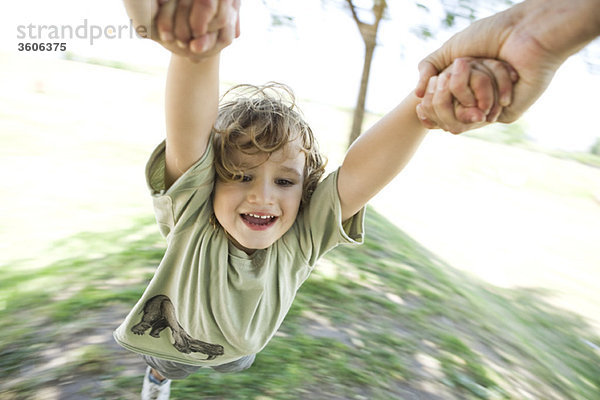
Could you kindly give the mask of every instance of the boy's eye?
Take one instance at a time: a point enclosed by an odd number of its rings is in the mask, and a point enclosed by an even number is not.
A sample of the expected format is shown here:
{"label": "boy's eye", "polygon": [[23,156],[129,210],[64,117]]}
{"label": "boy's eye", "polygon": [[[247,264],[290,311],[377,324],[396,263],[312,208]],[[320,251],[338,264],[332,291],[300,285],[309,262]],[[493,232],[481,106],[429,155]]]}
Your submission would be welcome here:
{"label": "boy's eye", "polygon": [[250,182],[252,179],[252,177],[248,175],[243,175],[241,181],[244,182]]}
{"label": "boy's eye", "polygon": [[284,186],[291,186],[295,183],[287,179],[277,179],[276,182],[277,185]]}

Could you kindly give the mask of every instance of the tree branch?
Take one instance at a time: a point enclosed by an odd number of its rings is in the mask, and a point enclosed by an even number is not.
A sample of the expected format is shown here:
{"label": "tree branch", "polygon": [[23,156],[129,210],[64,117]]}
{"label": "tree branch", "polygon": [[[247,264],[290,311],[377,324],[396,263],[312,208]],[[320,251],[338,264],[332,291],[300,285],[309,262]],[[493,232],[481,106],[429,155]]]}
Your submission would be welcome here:
{"label": "tree branch", "polygon": [[382,0],[378,1],[375,1],[374,6],[373,4],[373,9],[375,17],[375,22],[374,25],[376,30],[378,26],[383,17],[384,12],[387,6],[386,1],[387,0]]}
{"label": "tree branch", "polygon": [[363,24],[358,17],[357,13],[356,12],[355,7],[352,0],[346,0],[348,4],[352,14],[353,18],[359,27],[362,23]]}
{"label": "tree branch", "polygon": [[372,12],[373,12],[376,21],[372,24],[368,24],[361,21],[358,16],[353,0],[346,0],[351,12],[352,16],[356,23],[365,45],[369,46],[374,39],[377,33],[378,26],[383,17],[387,5],[385,0],[373,0]]}

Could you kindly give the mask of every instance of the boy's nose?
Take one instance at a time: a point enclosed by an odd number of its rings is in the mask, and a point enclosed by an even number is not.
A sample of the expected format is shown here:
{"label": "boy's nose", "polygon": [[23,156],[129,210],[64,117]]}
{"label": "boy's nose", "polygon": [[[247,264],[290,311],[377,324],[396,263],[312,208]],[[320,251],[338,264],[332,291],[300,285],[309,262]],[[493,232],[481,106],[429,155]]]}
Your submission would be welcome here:
{"label": "boy's nose", "polygon": [[272,189],[268,183],[256,180],[253,184],[249,191],[248,196],[248,201],[252,203],[259,204],[270,204],[272,201],[273,193]]}

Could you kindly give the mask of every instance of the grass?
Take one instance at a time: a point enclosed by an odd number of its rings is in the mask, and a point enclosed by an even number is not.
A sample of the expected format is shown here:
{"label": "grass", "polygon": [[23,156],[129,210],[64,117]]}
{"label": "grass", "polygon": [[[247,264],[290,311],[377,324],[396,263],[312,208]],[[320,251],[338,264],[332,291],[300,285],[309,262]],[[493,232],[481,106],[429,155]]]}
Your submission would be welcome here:
{"label": "grass", "polygon": [[[558,399],[592,399],[600,390],[600,355],[589,345],[600,342],[580,317],[551,307],[544,299],[545,293],[532,290],[499,289],[465,275],[444,263],[370,208],[367,220],[367,241],[362,247],[340,247],[329,254],[302,288],[277,337],[258,355],[255,365],[245,373],[224,375],[205,370],[172,385],[172,399],[197,399],[200,393],[208,399],[367,399],[418,398],[494,399],[531,398]],[[55,243],[52,251],[71,255],[32,271],[24,260],[3,267],[0,279],[3,335],[0,340],[1,397],[5,399],[39,398],[48,390],[58,391],[60,399],[69,392],[73,398],[122,399],[136,398],[143,368],[137,357],[113,344],[109,334],[142,292],[165,248],[149,217],[135,219],[130,228],[110,233],[82,233]]]}

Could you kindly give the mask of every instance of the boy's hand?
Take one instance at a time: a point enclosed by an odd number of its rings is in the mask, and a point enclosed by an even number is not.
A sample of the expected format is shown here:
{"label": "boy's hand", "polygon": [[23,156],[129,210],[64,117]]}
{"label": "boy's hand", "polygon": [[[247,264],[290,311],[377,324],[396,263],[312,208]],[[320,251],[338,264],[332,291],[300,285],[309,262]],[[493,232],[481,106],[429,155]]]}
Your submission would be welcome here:
{"label": "boy's hand", "polygon": [[494,59],[458,58],[454,63],[439,75],[430,79],[423,100],[417,107],[417,113],[423,125],[430,129],[439,128],[457,134],[472,129],[477,128],[496,121],[503,109],[511,104],[514,83],[519,79],[516,71],[508,64]]}
{"label": "boy's hand", "polygon": [[155,25],[158,36],[158,40],[163,46],[176,54],[185,56],[195,62],[199,61],[203,58],[216,54],[231,43],[240,34],[239,17],[240,0],[159,0],[159,8],[155,18]]}

